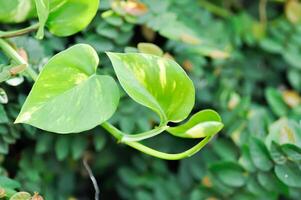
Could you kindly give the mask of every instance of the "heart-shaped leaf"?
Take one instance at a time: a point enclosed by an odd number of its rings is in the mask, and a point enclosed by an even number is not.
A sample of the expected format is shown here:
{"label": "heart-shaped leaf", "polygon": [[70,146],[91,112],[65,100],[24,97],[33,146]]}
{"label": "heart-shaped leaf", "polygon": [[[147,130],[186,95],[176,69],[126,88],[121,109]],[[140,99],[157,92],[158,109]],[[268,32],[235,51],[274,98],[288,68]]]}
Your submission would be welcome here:
{"label": "heart-shaped leaf", "polygon": [[173,60],[152,55],[139,53],[107,53],[113,65],[114,69],[121,84],[124,89],[128,94],[132,98],[137,102],[155,111],[161,117],[161,123],[164,123],[168,121],[175,121],[173,122],[181,121],[186,118],[191,111],[195,100],[195,92],[193,84],[183,69]]}
{"label": "heart-shaped leaf", "polygon": [[24,21],[29,17],[30,17],[34,14],[35,10],[34,0],[12,0],[6,1],[8,0],[4,0],[0,1],[0,22],[9,23],[19,23]]}
{"label": "heart-shaped leaf", "polygon": [[49,28],[50,32],[58,36],[68,36],[78,32],[82,30],[89,24],[96,14],[99,6],[99,0],[51,0],[50,3],[50,11],[46,25]]}
{"label": "heart-shaped leaf", "polygon": [[78,44],[54,56],[44,67],[26,100],[19,115],[16,120],[16,123],[26,123],[51,132],[64,133],[81,132],[92,128],[100,124],[110,118],[115,111],[119,100],[119,94],[118,87],[114,80],[108,76],[103,76],[95,74],[99,60],[97,54],[93,48],[88,45],[82,44]]}
{"label": "heart-shaped leaf", "polygon": [[218,113],[213,110],[207,109],[205,110],[199,111],[199,112],[195,114],[185,123],[181,125],[175,127],[171,127],[167,129],[168,132],[178,137],[191,138],[199,138],[213,135],[220,131],[223,127],[223,123],[221,122],[221,118]]}

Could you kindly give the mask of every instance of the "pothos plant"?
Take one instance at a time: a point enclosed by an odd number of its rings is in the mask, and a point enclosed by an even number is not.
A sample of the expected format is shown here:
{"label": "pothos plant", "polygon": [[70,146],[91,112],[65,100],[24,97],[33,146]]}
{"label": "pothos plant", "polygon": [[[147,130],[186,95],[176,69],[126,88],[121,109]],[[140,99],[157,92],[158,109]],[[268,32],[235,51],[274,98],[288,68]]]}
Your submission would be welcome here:
{"label": "pothos plant", "polygon": [[[25,0],[13,0],[12,2],[0,1],[0,21],[12,23],[21,22],[29,18],[38,17],[39,22],[21,30],[0,32],[0,46],[5,54],[11,58],[11,64],[2,71],[1,76],[2,81],[24,70],[35,82],[17,118],[15,123],[26,123],[46,131],[63,134],[77,133],[89,130],[97,126],[101,126],[109,133],[120,142],[132,147],[145,153],[162,159],[175,160],[191,156],[209,142],[212,137],[222,129],[223,124],[219,115],[215,111],[208,109],[197,112],[187,121],[176,126],[170,127],[169,122],[179,123],[186,119],[193,109],[195,100],[195,92],[194,85],[185,72],[175,61],[164,56],[160,53],[151,50],[152,46],[146,46],[146,53],[122,53],[106,52],[111,61],[119,82],[123,89],[133,100],[155,112],[160,117],[160,123],[150,131],[134,134],[127,134],[115,127],[108,121],[117,109],[120,97],[118,84],[112,77],[95,73],[99,63],[99,57],[93,48],[86,44],[77,44],[53,56],[43,68],[39,75],[36,74],[5,38],[21,35],[37,29],[37,39],[42,39],[44,35],[44,28],[47,27],[52,34],[59,36],[68,36],[83,30],[91,21],[98,10],[98,0],[37,0],[33,1]],[[171,134],[177,137],[188,138],[203,138],[200,142],[184,152],[173,154],[161,152],[144,145],[141,141],[155,136],[164,132]],[[25,5],[27,9],[20,12],[21,7]]]}

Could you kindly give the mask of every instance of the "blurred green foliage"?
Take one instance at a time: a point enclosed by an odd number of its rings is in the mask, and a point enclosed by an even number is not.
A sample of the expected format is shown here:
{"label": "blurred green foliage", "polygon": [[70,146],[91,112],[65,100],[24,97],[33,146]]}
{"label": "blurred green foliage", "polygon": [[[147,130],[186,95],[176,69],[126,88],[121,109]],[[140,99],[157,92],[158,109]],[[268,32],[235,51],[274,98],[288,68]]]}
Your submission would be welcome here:
{"label": "blurred green foliage", "polygon": [[[82,42],[92,45],[97,51],[101,59],[101,66],[105,73],[113,75],[112,67],[104,55],[104,51],[138,51],[137,47],[138,43],[147,42],[153,43],[160,47],[166,55],[173,57],[186,70],[196,86],[197,109],[213,108],[221,114],[226,127],[206,148],[193,157],[179,161],[163,161],[144,155],[125,146],[116,145],[99,127],[80,135],[58,135],[41,131],[28,126],[12,124],[32,84],[30,80],[17,77],[1,85],[0,100],[0,185],[10,196],[14,190],[19,191],[39,192],[46,200],[85,199],[92,199],[94,191],[81,159],[87,158],[99,183],[102,199],[161,200],[237,199],[242,200],[265,199],[300,199],[301,191],[301,41],[301,2],[297,0],[263,0],[257,1],[235,0],[226,1],[218,0],[167,0],[115,1],[101,0],[98,13],[87,29],[71,37],[65,38],[54,37],[46,31],[44,41],[35,40],[34,34],[12,39],[18,48],[24,48],[33,67],[37,70],[54,54],[76,43]],[[127,133],[149,130],[158,120],[156,116],[124,95],[121,100],[121,104],[111,121]],[[183,141],[163,133],[157,138],[145,142],[164,151],[183,150],[193,143],[191,140]],[[29,21],[22,24],[14,25],[1,24],[1,29],[6,30],[28,25]],[[0,53],[0,64],[7,64],[5,56]]]}

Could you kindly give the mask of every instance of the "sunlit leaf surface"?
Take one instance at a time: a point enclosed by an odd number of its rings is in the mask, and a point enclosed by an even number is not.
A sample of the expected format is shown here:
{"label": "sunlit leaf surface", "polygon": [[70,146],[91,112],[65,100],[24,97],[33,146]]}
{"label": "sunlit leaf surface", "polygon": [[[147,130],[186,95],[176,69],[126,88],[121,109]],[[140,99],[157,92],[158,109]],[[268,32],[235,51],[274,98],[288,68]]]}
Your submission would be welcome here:
{"label": "sunlit leaf surface", "polygon": [[39,76],[23,106],[21,111],[16,121],[18,123],[26,123],[48,131],[63,133],[81,132],[92,128],[107,120],[115,111],[118,104],[119,96],[118,88],[115,82],[111,77],[96,75],[95,73],[98,63],[98,56],[92,47],[84,44],[78,44],[54,56],[46,65]]}

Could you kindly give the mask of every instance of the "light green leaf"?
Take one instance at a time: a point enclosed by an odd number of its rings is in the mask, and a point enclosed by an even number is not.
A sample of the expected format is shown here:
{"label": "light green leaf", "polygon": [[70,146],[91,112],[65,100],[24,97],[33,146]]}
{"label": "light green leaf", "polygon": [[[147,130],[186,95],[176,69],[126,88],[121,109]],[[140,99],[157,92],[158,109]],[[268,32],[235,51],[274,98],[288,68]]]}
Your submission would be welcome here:
{"label": "light green leaf", "polygon": [[221,122],[221,118],[218,113],[213,110],[207,109],[205,110],[199,111],[199,112],[195,114],[185,123],[181,125],[175,127],[171,127],[167,129],[168,132],[178,137],[191,138],[199,138],[213,135],[220,131],[223,127],[223,123]]}
{"label": "light green leaf", "polygon": [[50,3],[50,11],[46,25],[49,29],[52,34],[59,36],[68,36],[76,33],[84,29],[92,20],[96,14],[99,4],[99,0],[52,0]]}
{"label": "light green leaf", "polygon": [[31,199],[31,195],[29,193],[25,192],[19,192],[15,194],[9,199],[12,200],[30,200]]}
{"label": "light green leaf", "polygon": [[34,0],[12,0],[6,1],[8,0],[4,0],[0,1],[0,22],[9,23],[19,23],[24,21],[34,13],[35,7]]}
{"label": "light green leaf", "polygon": [[301,146],[301,129],[300,125],[296,122],[292,120],[289,120],[285,118],[282,118],[270,125],[269,129],[269,133],[265,140],[265,144],[266,144],[268,148],[270,148],[272,141],[273,141],[280,145],[285,144],[293,144],[299,146]]}
{"label": "light green leaf", "polygon": [[39,20],[39,28],[36,37],[39,39],[43,39],[44,35],[44,27],[46,22],[48,18],[49,12],[49,0],[35,0],[35,3]]}
{"label": "light green leaf", "polygon": [[194,105],[195,97],[195,92],[193,84],[185,72],[177,63],[172,60],[152,55],[137,53],[108,53],[108,54],[118,78],[122,86],[129,96],[137,102],[155,111],[161,117],[161,124],[170,121],[177,122],[185,119],[191,111]]}
{"label": "light green leaf", "polygon": [[109,119],[115,111],[119,100],[119,93],[117,84],[111,77],[107,76],[96,75],[96,69],[99,61],[96,53],[94,49],[88,45],[82,44],[78,44],[54,56],[44,67],[26,100],[19,115],[16,120],[16,123],[26,123],[45,130],[58,133],[69,133],[80,132],[91,129]]}
{"label": "light green leaf", "polygon": [[137,47],[138,47],[139,52],[144,53],[160,56],[163,56],[163,52],[161,48],[154,44],[150,43],[139,43]]}

